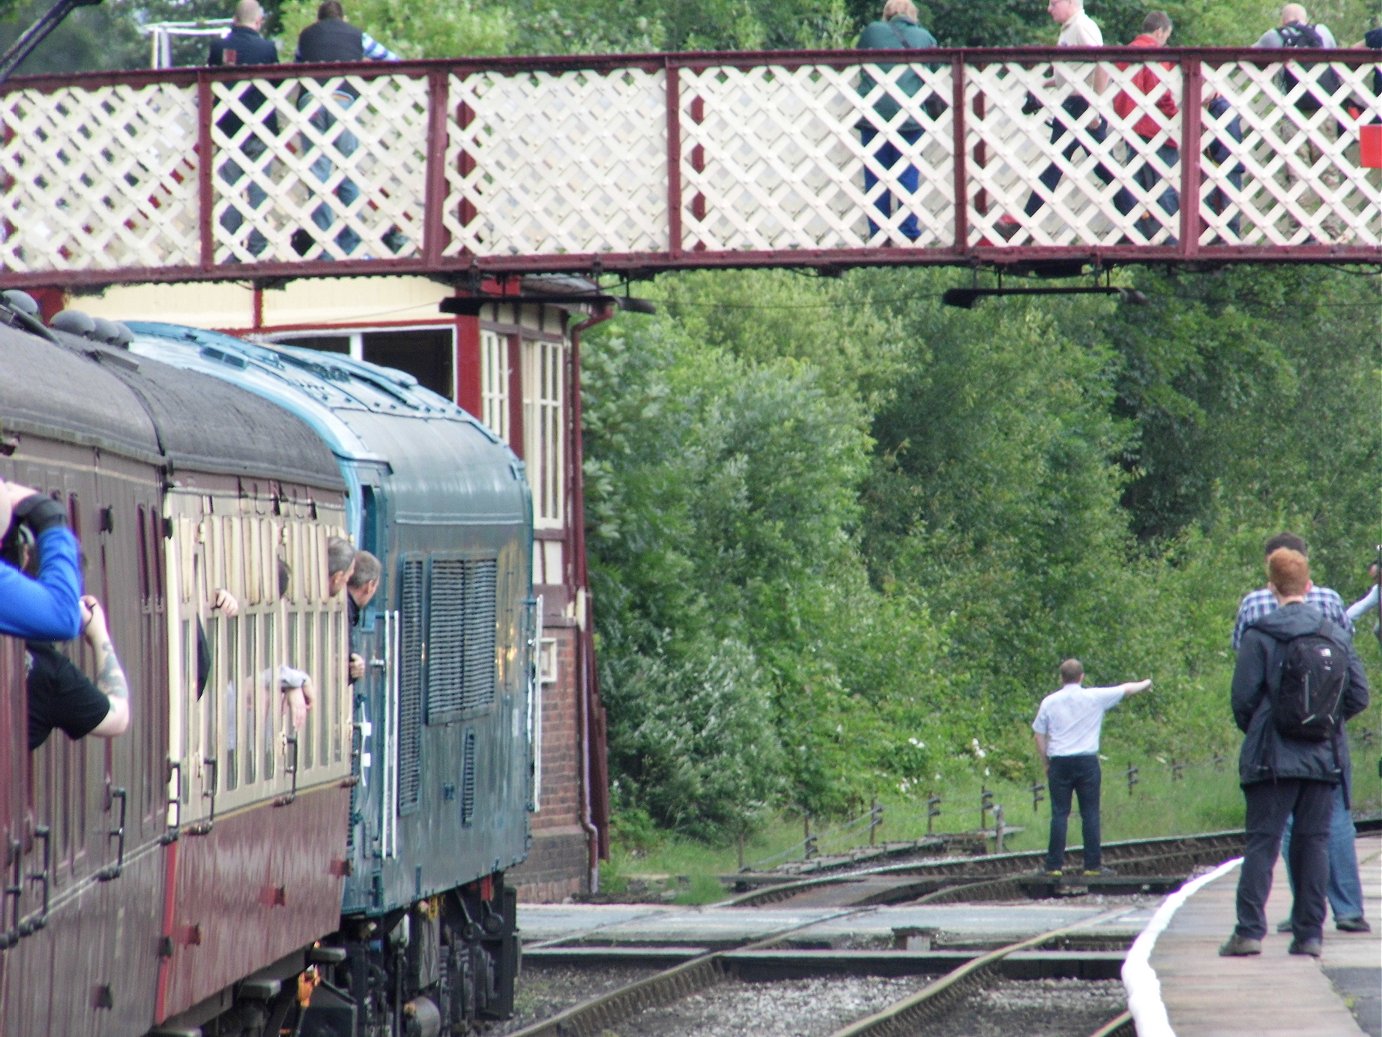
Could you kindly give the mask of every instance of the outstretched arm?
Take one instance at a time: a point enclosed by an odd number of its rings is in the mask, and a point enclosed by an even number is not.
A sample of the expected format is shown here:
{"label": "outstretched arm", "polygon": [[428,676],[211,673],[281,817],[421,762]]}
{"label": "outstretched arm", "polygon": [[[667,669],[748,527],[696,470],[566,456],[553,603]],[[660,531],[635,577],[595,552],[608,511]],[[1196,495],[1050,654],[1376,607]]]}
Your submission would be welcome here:
{"label": "outstretched arm", "polygon": [[1146,679],[1141,681],[1125,683],[1119,686],[1125,697],[1134,694],[1147,690],[1152,684],[1151,679]]}

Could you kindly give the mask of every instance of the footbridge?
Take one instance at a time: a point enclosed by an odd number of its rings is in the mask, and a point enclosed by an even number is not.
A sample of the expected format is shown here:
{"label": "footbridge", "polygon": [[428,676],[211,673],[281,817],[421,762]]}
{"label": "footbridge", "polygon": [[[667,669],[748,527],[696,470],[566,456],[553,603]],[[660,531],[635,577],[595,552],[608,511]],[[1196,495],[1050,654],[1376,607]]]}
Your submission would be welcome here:
{"label": "footbridge", "polygon": [[678,268],[788,266],[835,270],[864,265],[931,264],[979,269],[1104,268],[1121,263],[1382,262],[1382,112],[1375,52],[1190,49],[1144,49],[1011,49],[888,52],[830,51],[453,60],[354,65],[247,67],[12,79],[0,92],[0,280],[6,288],[411,273],[448,280],[546,272],[643,274]]}

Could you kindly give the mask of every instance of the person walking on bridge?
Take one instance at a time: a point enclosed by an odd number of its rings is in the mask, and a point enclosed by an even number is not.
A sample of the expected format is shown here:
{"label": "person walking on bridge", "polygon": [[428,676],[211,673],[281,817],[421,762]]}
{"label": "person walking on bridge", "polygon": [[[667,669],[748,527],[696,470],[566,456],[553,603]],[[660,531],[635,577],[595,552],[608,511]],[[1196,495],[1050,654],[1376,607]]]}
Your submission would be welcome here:
{"label": "person walking on bridge", "polygon": [[1145,691],[1153,683],[1149,679],[1106,687],[1083,688],[1084,672],[1079,659],[1070,658],[1062,662],[1058,671],[1064,686],[1043,698],[1033,725],[1036,747],[1047,777],[1051,809],[1050,837],[1044,866],[1048,875],[1060,876],[1064,860],[1068,821],[1073,797],[1078,795],[1082,827],[1084,874],[1092,877],[1102,872],[1100,799],[1101,769],[1098,756],[1103,715],[1129,695]]}
{"label": "person walking on bridge", "polygon": [[[1058,161],[1051,161],[1038,177],[1042,189],[1030,192],[1025,207],[1025,214],[1029,222],[1053,196],[1064,172],[1064,167],[1079,150],[1089,150],[1083,135],[1101,147],[1107,139],[1107,121],[1097,110],[1091,112],[1090,92],[1096,97],[1105,91],[1110,77],[1104,69],[1097,65],[1086,74],[1055,66],[1051,77],[1044,85],[1051,89],[1064,86],[1069,90],[1052,118],[1050,142],[1054,146],[1069,138]],[[1057,47],[1103,47],[1103,37],[1100,28],[1085,11],[1083,0],[1050,0],[1047,11],[1060,27]],[[1009,214],[999,219],[998,230],[1006,237],[1011,237],[1022,225]],[[1104,184],[1110,184],[1114,178],[1107,165],[1101,160],[1096,162],[1095,173]],[[1120,212],[1131,212],[1132,200],[1126,189],[1120,189],[1116,200]]]}
{"label": "person walking on bridge", "polygon": [[[865,158],[864,169],[866,196],[878,191],[869,220],[870,238],[877,235],[881,226],[890,233],[888,223],[894,208],[912,208],[919,185],[918,148],[924,129],[913,112],[895,127],[891,126],[906,100],[914,98],[923,90],[923,78],[913,63],[880,62],[865,68],[860,77],[860,97],[866,97],[877,90],[872,117],[865,115],[859,125],[862,142],[869,153]],[[880,19],[865,26],[857,45],[859,49],[891,50],[936,48],[939,44],[932,34],[918,24],[918,11],[912,0],[886,0]],[[919,238],[917,215],[913,209],[902,221],[899,230],[909,242]],[[904,191],[896,199],[886,185],[879,189],[880,179],[895,179]],[[905,71],[895,77],[893,73],[900,63]]]}
{"label": "person walking on bridge", "polygon": [[[233,155],[224,159],[217,170],[221,178],[235,194],[242,180],[248,179],[243,190],[250,210],[259,211],[268,197],[263,185],[266,169],[263,159],[269,148],[269,141],[277,137],[279,131],[277,115],[271,102],[258,87],[245,83],[239,87],[238,96],[228,110],[217,119],[216,127],[232,143]],[[224,37],[213,40],[209,46],[208,61],[209,66],[276,65],[279,60],[276,46],[261,35],[264,13],[258,0],[239,0],[235,8],[230,32]],[[235,201],[230,201],[220,218],[220,225],[233,236],[244,224],[244,217]],[[259,256],[268,244],[262,230],[255,226],[249,233],[247,247],[252,255]],[[239,107],[258,116],[262,132],[256,126],[237,143],[245,124],[237,111]]]}
{"label": "person walking on bridge", "polygon": [[[318,20],[300,33],[295,56],[295,61],[311,63],[375,61],[399,61],[399,57],[360,29],[348,23],[340,0],[323,0],[318,9]],[[353,104],[359,96],[359,89],[343,77],[330,79],[330,101],[319,104],[310,116],[311,124],[317,132],[317,139],[305,142],[305,147],[318,150],[310,168],[316,180],[323,185],[329,184],[333,170],[332,151],[348,163],[359,147],[358,138],[346,125],[337,126],[338,113]],[[344,173],[333,191],[346,218],[360,193],[355,181]],[[337,233],[335,242],[341,253],[348,256],[361,243],[358,233],[348,224]],[[332,206],[324,200],[312,213],[313,222],[321,231],[329,231],[334,221]],[[310,249],[310,242],[300,230],[295,237],[295,247],[300,254]],[[310,87],[304,86],[298,105],[304,108],[315,95]]]}

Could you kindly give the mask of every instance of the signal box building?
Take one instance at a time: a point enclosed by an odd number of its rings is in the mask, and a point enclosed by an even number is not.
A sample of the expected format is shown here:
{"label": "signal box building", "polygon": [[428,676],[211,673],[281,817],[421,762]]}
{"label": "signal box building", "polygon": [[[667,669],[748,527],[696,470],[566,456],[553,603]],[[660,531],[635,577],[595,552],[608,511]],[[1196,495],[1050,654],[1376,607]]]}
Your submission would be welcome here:
{"label": "signal box building", "polygon": [[472,295],[457,292],[442,313],[438,304],[449,292],[423,278],[385,277],[296,281],[275,290],[229,283],[117,287],[100,296],[42,297],[47,314],[67,306],[116,321],[155,320],[215,330],[257,341],[287,343],[338,353],[406,371],[427,387],[457,402],[504,439],[525,464],[534,510],[534,592],[540,597],[540,672],[533,712],[534,755],[532,841],[527,861],[509,875],[524,902],[554,902],[598,888],[598,861],[609,854],[605,717],[597,684],[584,540],[578,364],[581,333],[609,315],[588,282],[559,278],[525,278]]}

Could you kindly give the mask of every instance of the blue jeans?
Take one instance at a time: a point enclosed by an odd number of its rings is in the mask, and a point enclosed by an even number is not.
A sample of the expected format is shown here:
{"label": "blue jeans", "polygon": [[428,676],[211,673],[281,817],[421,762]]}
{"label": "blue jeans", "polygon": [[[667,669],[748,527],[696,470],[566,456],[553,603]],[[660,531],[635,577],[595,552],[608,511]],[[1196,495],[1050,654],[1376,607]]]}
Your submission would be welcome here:
{"label": "blue jeans", "polygon": [[[1210,211],[1218,215],[1225,213],[1231,205],[1237,206],[1237,199],[1241,196],[1243,172],[1241,166],[1233,166],[1225,176],[1232,189],[1231,195],[1221,188],[1216,186],[1209,191],[1206,198],[1206,204]],[[1228,222],[1229,229],[1233,235],[1239,236],[1241,232],[1240,225],[1240,216],[1235,212]]]}
{"label": "blue jeans", "polygon": [[[332,157],[324,148],[328,143],[343,159],[352,156],[358,148],[358,140],[351,130],[338,122],[336,115],[328,105],[321,105],[310,115],[310,122],[319,133],[322,144],[310,167],[313,176],[323,185],[329,182],[333,171]],[[359,188],[349,176],[344,176],[333,192],[347,211],[359,197]],[[343,254],[351,254],[360,245],[360,238],[351,227],[345,226],[338,232],[335,239],[337,246]],[[320,230],[329,231],[336,218],[329,203],[322,202],[312,213],[313,222]],[[332,96],[342,108],[349,107],[357,99],[353,96],[338,90]],[[338,127],[334,137],[329,133],[333,127]]]}
{"label": "blue jeans", "polygon": [[1097,754],[1050,757],[1048,776],[1051,810],[1050,836],[1045,864],[1048,871],[1058,871],[1064,864],[1068,822],[1073,796],[1078,796],[1082,828],[1084,868],[1091,871],[1101,868],[1101,832],[1100,809],[1101,770]]}
{"label": "blue jeans", "polygon": [[[1356,829],[1350,812],[1344,801],[1343,785],[1335,785],[1327,851],[1329,874],[1326,890],[1326,896],[1336,922],[1341,920],[1362,918],[1365,912],[1364,899],[1356,853]],[[1284,832],[1281,852],[1286,858],[1289,876],[1294,893],[1295,883],[1289,850],[1292,830],[1292,820],[1288,818]]]}
{"label": "blue jeans", "polygon": [[[268,148],[263,140],[253,135],[245,140],[240,150],[249,168],[242,166],[238,157],[225,157],[218,170],[219,175],[229,188],[235,188],[248,175],[249,179],[244,189],[244,198],[252,212],[259,210],[267,199],[267,193],[254,174],[253,169]],[[220,224],[228,233],[237,234],[244,222],[244,217],[237,205],[232,202],[222,214]],[[251,229],[248,238],[248,248],[251,254],[259,256],[268,244],[262,232],[257,227]]]}
{"label": "blue jeans", "polygon": [[[864,172],[866,194],[871,194],[881,178],[874,171],[874,166],[890,172],[900,163],[905,162],[898,174],[898,179],[908,197],[897,201],[898,206],[907,207],[915,197],[919,184],[919,171],[896,145],[888,134],[871,128],[861,128],[862,144],[867,148],[873,145],[871,154],[872,162],[865,161]],[[874,203],[874,209],[882,220],[886,221],[891,215],[894,203],[891,193],[885,189]],[[900,231],[908,240],[915,241],[920,236],[916,216],[913,211],[901,222]],[[909,152],[914,150],[922,135],[922,129],[897,131],[897,135],[907,144]],[[870,237],[877,234],[880,225],[871,216],[869,220]]]}
{"label": "blue jeans", "polygon": [[[1133,173],[1133,178],[1149,195],[1156,191],[1158,186],[1163,187],[1156,203],[1168,214],[1173,216],[1179,212],[1180,203],[1178,191],[1168,180],[1178,165],[1179,151],[1177,145],[1163,144],[1156,149],[1156,163],[1149,158],[1143,158]],[[1136,221],[1136,227],[1143,237],[1150,240],[1163,227],[1162,222],[1150,215],[1145,215]],[[1164,175],[1161,171],[1162,167],[1168,170]]]}

